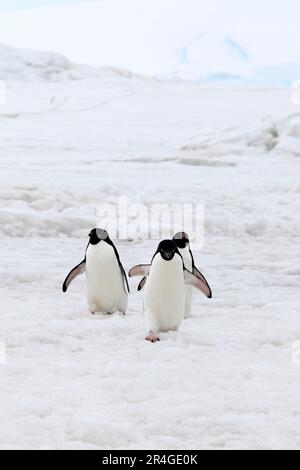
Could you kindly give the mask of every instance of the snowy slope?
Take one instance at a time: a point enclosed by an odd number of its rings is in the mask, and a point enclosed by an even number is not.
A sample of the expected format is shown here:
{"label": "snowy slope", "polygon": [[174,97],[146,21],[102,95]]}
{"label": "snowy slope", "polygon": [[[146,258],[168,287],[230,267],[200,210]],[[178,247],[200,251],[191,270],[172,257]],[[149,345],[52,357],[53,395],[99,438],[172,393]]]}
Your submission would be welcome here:
{"label": "snowy slope", "polygon": [[80,68],[64,57],[58,54],[38,52],[34,51],[18,49],[3,45],[0,45],[0,76],[2,80],[18,80],[22,81],[47,80],[78,79],[82,75],[82,71]]}
{"label": "snowy slope", "polygon": [[[299,366],[293,359],[300,337],[299,301],[300,209],[299,107],[291,105],[290,90],[206,90],[196,84],[166,83],[108,75],[93,80],[9,83],[7,104],[0,107],[0,225],[1,245],[0,290],[1,297],[0,338],[6,345],[7,364],[0,366],[0,448],[101,449],[156,448],[169,449],[300,448]],[[136,281],[131,282],[131,293],[127,318],[88,315],[84,293],[84,277],[77,279],[66,296],[61,293],[61,285],[68,270],[83,258],[89,229],[99,222],[96,209],[105,202],[117,203],[119,196],[127,196],[130,203],[142,203],[149,209],[153,203],[203,203],[206,210],[204,248],[193,245],[197,264],[202,268],[213,288],[214,298],[211,302],[195,292],[193,318],[184,322],[179,332],[162,335],[162,341],[156,345],[146,343],[141,294],[135,293]],[[156,249],[157,241],[133,239],[116,242],[126,269],[137,263],[148,262]],[[130,224],[136,223],[132,214]]]}
{"label": "snowy slope", "polygon": [[0,80],[13,81],[50,81],[73,80],[79,80],[103,77],[103,75],[110,76],[119,75],[127,77],[133,76],[129,71],[115,68],[104,67],[100,68],[91,67],[86,65],[79,65],[72,62],[62,55],[56,53],[46,52],[41,52],[16,48],[4,45],[0,45]]}

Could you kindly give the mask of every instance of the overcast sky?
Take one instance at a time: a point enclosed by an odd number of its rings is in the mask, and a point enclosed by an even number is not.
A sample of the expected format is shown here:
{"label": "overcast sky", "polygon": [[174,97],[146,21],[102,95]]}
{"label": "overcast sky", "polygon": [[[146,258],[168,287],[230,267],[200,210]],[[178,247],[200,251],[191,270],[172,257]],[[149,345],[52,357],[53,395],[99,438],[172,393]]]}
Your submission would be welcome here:
{"label": "overcast sky", "polygon": [[98,65],[113,65],[129,68],[137,72],[150,73],[166,72],[175,63],[176,51],[204,30],[229,33],[247,51],[255,66],[300,61],[300,35],[299,30],[300,0],[102,0],[0,0],[0,42],[21,47],[61,52],[77,62]]}
{"label": "overcast sky", "polygon": [[28,9],[45,6],[52,5],[66,4],[83,2],[86,0],[0,0],[0,9],[3,11],[13,11],[23,9]]}

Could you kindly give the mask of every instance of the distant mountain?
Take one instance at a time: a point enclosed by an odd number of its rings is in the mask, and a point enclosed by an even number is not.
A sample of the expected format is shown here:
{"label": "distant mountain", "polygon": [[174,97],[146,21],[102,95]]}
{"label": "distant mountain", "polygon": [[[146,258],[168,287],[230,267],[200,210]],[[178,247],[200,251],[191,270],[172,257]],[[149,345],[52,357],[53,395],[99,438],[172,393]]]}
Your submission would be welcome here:
{"label": "distant mountain", "polygon": [[295,81],[300,79],[300,63],[288,63],[278,64],[262,67],[256,67],[245,48],[240,44],[231,36],[225,33],[221,34],[203,31],[199,34],[190,42],[179,49],[174,67],[168,72],[159,76],[159,79],[199,82],[203,83],[238,84],[242,84],[246,86],[289,86]]}
{"label": "distant mountain", "polygon": [[0,45],[0,80],[20,80],[29,81],[34,80],[49,81],[47,80],[53,81],[72,78],[76,79],[80,78],[82,71],[80,67],[76,66],[70,61],[62,55],[50,53],[44,53],[35,51],[18,49],[4,45]]}
{"label": "distant mountain", "polygon": [[[176,64],[171,71],[157,77],[159,79],[200,82],[204,83],[237,84],[242,84],[246,86],[289,86],[295,81],[300,79],[300,63],[289,63],[258,68],[254,68],[248,55],[241,45],[228,35],[213,35],[206,33],[201,33],[192,41],[178,51]],[[62,55],[48,52],[42,52],[15,48],[0,44],[0,80],[30,82],[39,81],[58,81],[121,77],[130,78],[146,78],[141,75],[136,75],[125,69],[110,67],[96,67],[74,63]]]}
{"label": "distant mountain", "polygon": [[173,78],[182,80],[207,81],[239,80],[248,75],[251,71],[251,65],[249,56],[247,52],[237,41],[227,34],[218,34],[207,32],[200,32],[191,42],[184,46],[178,51],[176,64],[170,74],[166,74],[166,78]]}
{"label": "distant mountain", "polygon": [[41,52],[24,49],[19,49],[4,45],[0,45],[0,80],[15,81],[51,81],[74,80],[103,77],[103,75],[131,77],[133,74],[126,70],[114,68],[100,68],[84,65],[79,65],[72,62],[62,55],[48,52]]}

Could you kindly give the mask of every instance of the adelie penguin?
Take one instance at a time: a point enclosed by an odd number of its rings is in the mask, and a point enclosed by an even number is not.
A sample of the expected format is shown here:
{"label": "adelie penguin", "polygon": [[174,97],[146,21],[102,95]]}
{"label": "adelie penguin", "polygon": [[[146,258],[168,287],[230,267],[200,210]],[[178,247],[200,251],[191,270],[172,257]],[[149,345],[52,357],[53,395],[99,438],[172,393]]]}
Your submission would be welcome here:
{"label": "adelie penguin", "polygon": [[[190,248],[190,243],[188,235],[184,232],[179,232],[174,235],[173,240],[176,244],[180,254],[182,256],[185,268],[196,276],[200,278],[206,285],[208,290],[207,293],[208,293],[207,297],[212,299],[212,292],[210,287],[207,281],[202,273],[196,268],[194,260],[193,254]],[[184,318],[186,319],[191,317],[192,299],[193,286],[187,284],[185,288],[186,292],[185,311]],[[147,277],[145,276],[141,281],[138,287],[139,291],[143,289],[146,283]]]}
{"label": "adelie penguin", "polygon": [[[193,254],[190,248],[190,243],[188,235],[184,232],[179,232],[174,235],[173,240],[176,244],[181,255],[182,256],[185,268],[191,272],[205,283],[207,287],[209,296],[207,297],[212,298],[212,292],[210,287],[207,281],[201,272],[196,268],[194,260]],[[184,318],[191,318],[192,301],[192,297],[193,287],[187,284],[186,289],[186,294],[185,313]]]}
{"label": "adelie penguin", "polygon": [[150,265],[139,265],[132,268],[129,272],[129,276],[144,276],[148,279],[145,284],[144,309],[146,323],[148,334],[145,339],[152,342],[159,341],[159,332],[176,331],[179,327],[184,317],[186,296],[185,285],[190,285],[198,289],[208,297],[211,297],[211,292],[206,283],[201,279],[185,268],[182,256],[180,254],[176,244],[173,240],[164,240],[159,245]]}
{"label": "adelie penguin", "polygon": [[67,291],[70,284],[77,276],[86,272],[87,298],[90,311],[92,314],[99,313],[107,313],[111,314],[119,312],[125,315],[127,310],[129,287],[126,273],[123,267],[117,250],[106,231],[101,229],[93,229],[89,235],[89,242],[86,251],[84,260],[69,273],[63,285],[63,292]]}

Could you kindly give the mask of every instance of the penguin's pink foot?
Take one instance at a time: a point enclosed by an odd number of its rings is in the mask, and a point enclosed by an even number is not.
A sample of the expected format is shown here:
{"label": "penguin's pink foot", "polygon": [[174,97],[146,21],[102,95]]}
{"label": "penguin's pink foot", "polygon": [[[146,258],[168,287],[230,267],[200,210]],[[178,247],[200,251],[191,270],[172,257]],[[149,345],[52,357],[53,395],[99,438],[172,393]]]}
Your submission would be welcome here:
{"label": "penguin's pink foot", "polygon": [[159,336],[156,335],[152,332],[150,332],[148,336],[144,339],[147,341],[149,341],[153,343],[159,342],[160,340]]}

